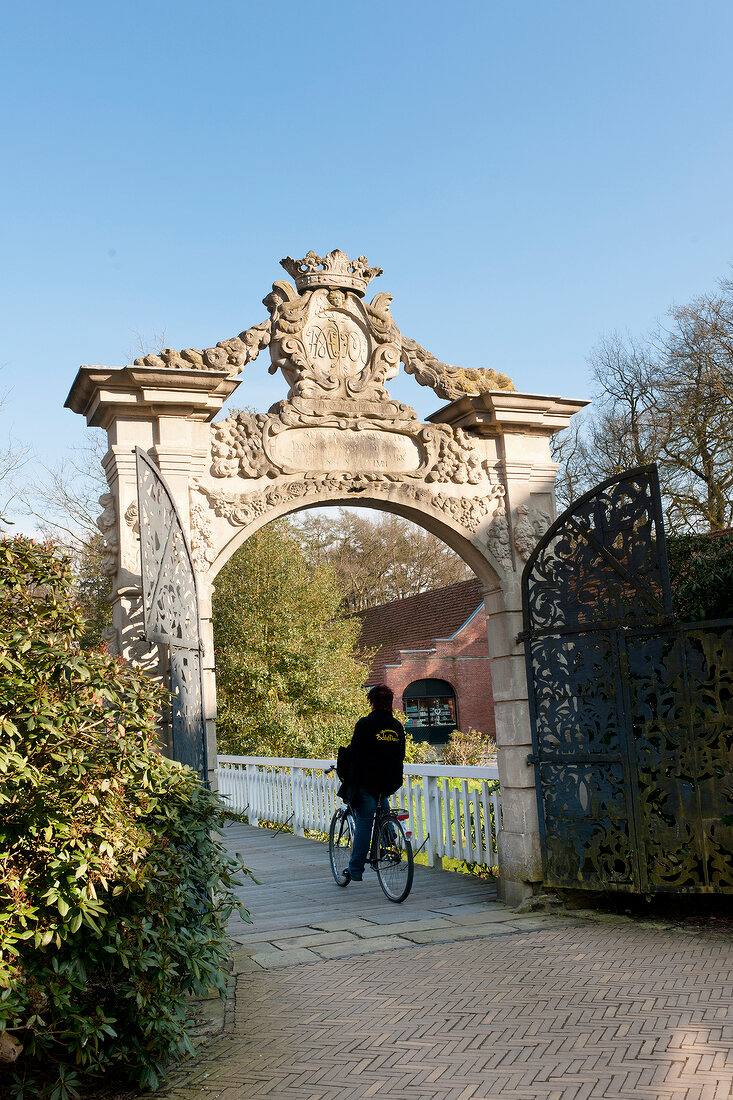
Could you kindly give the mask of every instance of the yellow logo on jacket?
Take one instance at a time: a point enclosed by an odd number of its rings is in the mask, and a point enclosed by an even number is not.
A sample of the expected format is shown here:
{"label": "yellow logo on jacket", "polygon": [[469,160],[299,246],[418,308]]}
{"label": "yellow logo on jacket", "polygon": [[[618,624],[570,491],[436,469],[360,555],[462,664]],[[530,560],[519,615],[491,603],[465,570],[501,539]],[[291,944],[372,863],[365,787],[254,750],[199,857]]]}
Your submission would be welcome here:
{"label": "yellow logo on jacket", "polygon": [[386,729],[379,731],[376,735],[376,739],[379,741],[397,743],[399,743],[399,736],[395,731]]}

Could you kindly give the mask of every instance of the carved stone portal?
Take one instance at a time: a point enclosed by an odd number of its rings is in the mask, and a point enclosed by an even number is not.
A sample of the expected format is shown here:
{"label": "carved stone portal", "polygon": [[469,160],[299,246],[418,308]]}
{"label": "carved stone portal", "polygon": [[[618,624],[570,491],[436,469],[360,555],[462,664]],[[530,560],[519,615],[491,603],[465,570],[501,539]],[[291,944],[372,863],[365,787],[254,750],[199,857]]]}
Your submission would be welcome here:
{"label": "carved stone portal", "polygon": [[[586,402],[519,393],[506,375],[486,368],[460,368],[443,362],[400,332],[391,314],[392,296],[383,292],[366,302],[367,283],[383,273],[362,256],[354,261],[336,251],[281,261],[293,281],[277,280],[263,300],[269,317],[238,335],[207,349],[166,349],[123,368],[81,367],[66,404],[107,430],[110,447],[104,462],[110,491],[100,499],[106,564],[114,583],[114,625],[106,634],[110,647],[153,670],[160,666],[140,630],[140,531],[135,482],[134,447],[146,449],[163,474],[188,534],[199,593],[209,760],[214,764],[216,702],[210,603],[216,573],[241,543],[264,523],[303,508],[326,504],[363,505],[403,514],[438,535],[465,559],[485,585],[504,812],[500,851],[505,897],[520,897],[539,876],[540,865],[533,772],[525,762],[531,747],[523,655],[515,640],[521,628],[520,573],[533,544],[554,516],[554,467],[547,442]],[[240,412],[211,423],[238,385],[242,369],[269,348],[271,374],[281,370],[288,387],[286,395],[266,413]],[[393,399],[386,388],[401,367],[447,403],[422,424],[413,408]]]}

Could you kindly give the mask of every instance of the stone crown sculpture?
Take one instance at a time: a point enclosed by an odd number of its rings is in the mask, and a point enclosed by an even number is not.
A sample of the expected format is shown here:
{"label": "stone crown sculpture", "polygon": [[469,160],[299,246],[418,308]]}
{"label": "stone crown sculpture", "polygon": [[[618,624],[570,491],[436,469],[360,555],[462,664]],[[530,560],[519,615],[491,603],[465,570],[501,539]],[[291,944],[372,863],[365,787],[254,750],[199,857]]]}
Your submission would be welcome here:
{"label": "stone crown sculpture", "polygon": [[349,289],[363,298],[371,278],[379,276],[384,272],[382,268],[369,266],[367,258],[362,255],[352,262],[345,253],[337,249],[320,258],[312,249],[301,261],[286,257],[280,261],[281,265],[293,278],[299,292],[320,287]]}

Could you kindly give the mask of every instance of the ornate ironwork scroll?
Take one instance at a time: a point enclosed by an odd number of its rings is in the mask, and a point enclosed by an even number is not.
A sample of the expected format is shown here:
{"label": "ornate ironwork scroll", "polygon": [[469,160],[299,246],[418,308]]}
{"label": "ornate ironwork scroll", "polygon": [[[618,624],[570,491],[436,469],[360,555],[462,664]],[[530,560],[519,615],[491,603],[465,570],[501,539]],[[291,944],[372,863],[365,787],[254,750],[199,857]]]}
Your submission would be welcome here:
{"label": "ornate ironwork scroll", "polygon": [[545,880],[549,886],[636,891],[733,892],[733,620],[684,625],[674,621],[656,468],[646,467],[609,479],[560,516],[536,547],[523,574],[524,635],[532,726]]}
{"label": "ornate ironwork scroll", "polygon": [[149,641],[168,646],[174,759],[193,768],[205,782],[207,778],[206,730],[203,702],[200,630],[196,581],[190,549],[173,497],[158,469],[143,450],[136,448],[138,507],[140,534],[142,587],[145,634]]}

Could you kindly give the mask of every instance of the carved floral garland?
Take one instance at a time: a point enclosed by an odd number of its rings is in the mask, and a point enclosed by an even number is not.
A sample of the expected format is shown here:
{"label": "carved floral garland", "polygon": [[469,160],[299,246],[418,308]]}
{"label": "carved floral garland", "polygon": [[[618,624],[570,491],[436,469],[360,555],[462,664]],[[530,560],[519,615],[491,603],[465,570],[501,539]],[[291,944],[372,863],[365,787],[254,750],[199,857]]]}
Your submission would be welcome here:
{"label": "carved floral garland", "polygon": [[[212,475],[221,478],[239,476],[247,478],[275,477],[285,472],[265,451],[265,437],[291,428],[298,421],[292,417],[292,406],[284,406],[277,415],[240,412],[212,425]],[[374,476],[397,482],[410,478],[430,482],[478,485],[491,470],[473,438],[464,430],[447,425],[424,425],[415,419],[413,431],[405,432],[401,424],[395,429],[389,424],[371,423],[372,428],[381,428],[387,432],[394,431],[414,439],[425,453],[427,465],[412,473],[379,474]],[[312,476],[322,477],[322,471],[314,471]]]}
{"label": "carved floral garland", "polygon": [[[213,492],[199,481],[193,486],[207,497],[216,516],[225,518],[234,526],[245,526],[257,518],[265,515],[280,504],[293,502],[309,497],[319,498],[326,494],[341,494],[345,491],[357,494],[369,488],[372,492],[382,486],[386,489],[392,484],[387,478],[379,475],[328,475],[318,480],[298,479],[266,489],[244,494],[230,494]],[[486,495],[478,499],[446,496],[420,486],[403,483],[402,490],[404,496],[418,503],[436,508],[470,532],[477,531],[486,516],[499,513],[504,507],[504,486],[493,481],[487,488]]]}
{"label": "carved floral garland", "polygon": [[190,531],[191,553],[195,570],[205,572],[216,556],[212,543],[212,527],[208,508],[191,492],[190,517]]}
{"label": "carved floral garland", "polygon": [[269,415],[240,412],[212,425],[213,438],[212,445],[212,475],[220,478],[240,475],[249,478],[256,478],[277,472],[263,450],[263,432],[270,419]]}

